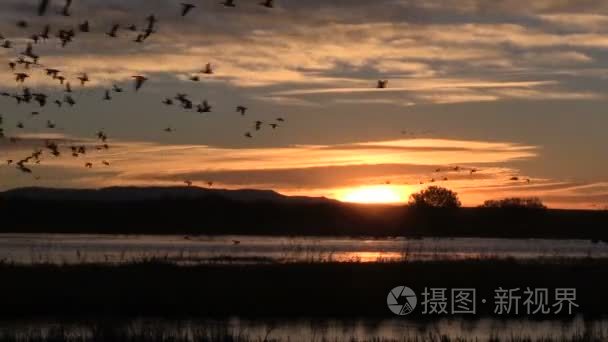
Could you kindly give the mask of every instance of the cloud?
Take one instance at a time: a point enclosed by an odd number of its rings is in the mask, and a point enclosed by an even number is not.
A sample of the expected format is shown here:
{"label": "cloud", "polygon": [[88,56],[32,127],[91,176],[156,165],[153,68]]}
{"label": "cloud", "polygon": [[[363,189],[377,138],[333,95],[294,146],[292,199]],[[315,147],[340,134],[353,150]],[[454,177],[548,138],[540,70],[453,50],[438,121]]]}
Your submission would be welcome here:
{"label": "cloud", "polygon": [[[76,139],[103,128],[122,138],[108,153],[94,153],[78,159],[53,159],[39,167],[55,175],[48,184],[98,185],[135,182],[164,182],[187,175],[225,179],[226,185],[248,185],[246,174],[252,174],[252,184],[274,186],[270,175],[278,179],[274,185],[294,192],[298,185],[288,179],[299,179],[309,191],[327,192],[329,185],[305,176],[308,171],[322,179],[344,179],[353,184],[379,181],[387,176],[407,179],[429,178],[419,165],[501,163],[478,180],[490,189],[498,184],[515,193],[531,188],[504,182],[509,173],[518,173],[513,161],[536,160],[537,152],[523,146],[542,146],[547,153],[539,163],[547,165],[534,180],[553,180],[551,165],[600,150],[606,141],[592,134],[605,120],[580,120],[579,111],[600,113],[605,95],[608,3],[594,0],[464,0],[460,1],[368,0],[307,1],[281,0],[272,12],[252,1],[241,1],[236,9],[228,9],[214,1],[201,3],[186,19],[179,16],[179,4],[169,0],[82,0],[74,3],[72,18],[56,15],[60,5],[56,1],[46,17],[35,17],[35,1],[7,0],[0,5],[0,33],[16,43],[16,49],[0,49],[1,59],[13,59],[24,49],[30,35],[40,32],[47,22],[54,29],[72,27],[87,18],[94,32],[78,34],[74,42],[62,49],[55,38],[33,46],[43,66],[61,69],[75,87],[78,104],[74,109],[44,108],[41,118],[59,121],[65,137],[24,137],[22,144],[2,144],[2,155],[17,157],[49,138],[68,143],[92,143],[87,139]],[[203,117],[157,105],[162,97],[173,97],[177,91],[192,94],[193,100],[211,99],[215,113]],[[144,44],[133,43],[134,33],[120,29],[118,39],[110,39],[104,34],[113,24],[142,26],[149,12],[159,17],[158,32]],[[453,139],[397,141],[386,132],[405,122],[415,129],[444,127]],[[267,120],[285,114],[298,126],[258,137],[248,146],[242,136],[254,120]],[[16,106],[13,99],[0,99],[7,132],[19,120],[27,120],[27,131],[42,132],[40,120],[26,119],[33,106]],[[64,90],[38,67],[32,67],[26,86],[62,99]],[[506,131],[501,113],[544,116],[538,130]],[[22,92],[6,62],[0,65],[0,88],[10,93]],[[27,184],[26,177],[5,166],[0,168],[3,188]],[[576,124],[585,133],[566,141],[551,138],[560,125]],[[99,102],[102,91],[117,82],[128,90],[102,106]],[[607,165],[595,160],[593,165],[582,165],[571,178],[585,179],[592,168],[600,175]],[[137,96],[130,91],[133,74],[144,74],[151,79]],[[113,163],[110,169],[81,170],[85,159],[97,163],[104,157]],[[215,75],[204,75],[199,83],[186,80],[208,63],[215,65]],[[482,146],[471,143],[487,135],[510,143]],[[452,174],[448,185],[468,191],[471,183]],[[87,71],[92,81],[85,89],[76,85],[76,75]],[[245,118],[236,115],[233,108],[242,103],[252,109]],[[180,128],[175,136],[158,134],[167,124]],[[389,89],[373,89],[377,79],[389,79]],[[26,31],[15,26],[16,18],[28,19],[30,26]],[[161,171],[160,179],[142,177],[148,169]],[[377,143],[351,142],[362,133]],[[471,121],[452,113],[465,113],[476,120]],[[570,103],[576,115],[566,116]],[[361,120],[372,113],[375,121]],[[388,165],[400,164],[399,173]],[[336,123],[339,127],[324,127],[328,123]],[[64,171],[71,179],[60,179]],[[593,192],[602,186],[592,183]],[[320,140],[340,143],[319,144]],[[571,193],[564,200],[578,197]],[[346,177],[350,171],[358,177]]]}

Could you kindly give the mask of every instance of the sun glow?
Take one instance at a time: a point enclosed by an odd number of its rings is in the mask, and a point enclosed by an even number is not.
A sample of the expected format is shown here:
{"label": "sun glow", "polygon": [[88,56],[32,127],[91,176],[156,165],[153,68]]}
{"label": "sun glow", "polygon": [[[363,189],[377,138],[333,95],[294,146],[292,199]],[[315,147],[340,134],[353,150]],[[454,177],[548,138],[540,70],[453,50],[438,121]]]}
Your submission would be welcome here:
{"label": "sun glow", "polygon": [[344,190],[338,194],[338,199],[345,202],[376,204],[385,203],[396,203],[405,202],[407,198],[405,189],[401,189],[394,186],[385,185],[381,186],[370,186]]}

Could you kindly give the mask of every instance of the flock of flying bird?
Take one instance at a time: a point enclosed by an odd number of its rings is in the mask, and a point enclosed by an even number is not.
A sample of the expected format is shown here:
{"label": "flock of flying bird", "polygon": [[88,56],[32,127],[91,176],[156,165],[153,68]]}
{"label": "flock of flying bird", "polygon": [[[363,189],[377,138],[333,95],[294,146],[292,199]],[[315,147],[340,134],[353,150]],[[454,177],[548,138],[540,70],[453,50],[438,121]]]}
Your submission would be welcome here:
{"label": "flock of flying bird", "polygon": [[[35,53],[34,45],[51,39],[52,33],[50,25],[46,25],[40,33],[30,35],[24,50],[19,52],[16,58],[8,62],[8,66],[14,73],[15,81],[24,87],[17,93],[1,92],[0,96],[12,98],[19,104],[35,103],[40,107],[44,107],[51,102],[58,107],[66,106],[73,107],[78,103],[72,94],[74,91],[69,77],[56,68],[48,67],[40,63],[41,57]],[[120,30],[125,30],[135,35],[134,43],[145,43],[157,30],[158,17],[150,14],[145,20],[145,26],[139,29],[137,25],[122,26],[116,23],[104,34],[111,38],[118,38]],[[42,69],[45,75],[55,82],[64,92],[63,97],[52,100],[48,94],[33,91],[25,85],[33,69]],[[21,172],[32,173],[31,164],[39,164],[44,151],[55,157],[59,157],[62,153],[57,142],[46,140],[44,149],[37,149],[23,159],[17,160],[7,160],[7,164],[16,166]],[[214,108],[207,99],[196,105],[187,94],[179,93],[175,96],[166,98],[161,102],[167,106],[178,106],[185,110],[190,110],[200,113],[210,113]],[[78,35],[92,32],[90,21],[86,20],[70,28],[59,29],[54,36],[59,40],[61,47],[67,47]],[[254,121],[252,130],[244,133],[245,138],[254,138],[252,131],[259,131],[266,125],[274,130],[282,125],[286,120],[278,116],[274,122],[266,123],[258,120]],[[188,77],[189,82],[200,82],[203,77],[215,74],[211,63],[207,63],[199,72]],[[111,101],[114,95],[126,91],[120,86],[114,83],[111,88],[103,91],[102,101]],[[99,143],[93,147],[100,151],[109,149],[107,133],[100,131],[95,135]],[[85,145],[75,146],[71,145],[68,150],[73,158],[86,155],[90,147]],[[139,91],[149,79],[143,75],[133,75],[134,91]],[[57,14],[67,17],[72,16],[72,0],[66,0]],[[38,15],[44,16],[50,7],[52,0],[39,0]],[[16,49],[16,44],[0,34],[0,49]],[[197,6],[191,3],[181,3],[181,10],[179,14],[183,17],[192,12]],[[82,73],[72,79],[84,87],[91,79],[87,73]],[[231,8],[237,7],[235,0],[224,0],[218,4]],[[269,9],[274,8],[274,0],[264,0],[258,4]],[[235,111],[245,117],[249,109],[246,106],[238,105]],[[435,173],[447,171],[461,172],[466,170],[457,166],[444,170],[436,168]],[[17,28],[27,30],[30,26],[27,21],[21,20],[16,23]],[[5,139],[4,120],[0,114],[0,139]],[[388,87],[388,80],[378,80],[376,88],[383,89]],[[45,126],[49,129],[56,129],[56,124],[48,119]],[[445,176],[438,178],[432,177],[428,183],[449,179]],[[25,129],[24,123],[20,120],[17,124],[17,129]],[[83,165],[90,170],[94,165],[90,161]],[[163,130],[169,134],[175,131],[171,126]],[[7,139],[12,143],[16,143],[19,139],[15,137]],[[471,175],[477,172],[476,168],[467,169]],[[105,166],[111,166],[108,161],[104,160],[100,163]],[[193,181],[187,180],[183,182],[189,186],[193,185]],[[513,176],[510,181],[521,181],[519,177]],[[32,110],[31,115],[36,116],[41,113]],[[522,179],[529,184],[531,179]],[[428,182],[420,180],[420,185]],[[207,182],[209,186],[213,186],[213,182]],[[402,134],[411,134],[403,130]]]}
{"label": "flock of flying bird", "polygon": [[[84,72],[76,77],[70,78],[60,70],[40,63],[41,58],[35,51],[35,45],[53,38],[51,25],[46,25],[41,32],[30,35],[23,51],[17,50],[17,57],[8,62],[8,66],[14,74],[15,80],[23,88],[15,93],[7,92],[0,92],[0,96],[14,99],[19,104],[36,104],[41,108],[51,103],[57,107],[68,106],[73,108],[77,103],[70,79],[84,88],[92,79]],[[137,25],[122,26],[115,23],[105,34],[111,38],[118,38],[121,28],[135,34],[134,43],[143,43],[157,32],[158,17],[150,14],[145,20],[145,26],[139,29]],[[32,174],[31,164],[39,164],[44,151],[55,157],[62,155],[58,142],[46,140],[43,149],[37,149],[21,160],[6,160],[7,165],[15,165],[18,170],[24,173]],[[26,84],[35,69],[40,70],[61,88],[63,96],[51,100],[51,95],[31,90]],[[175,96],[166,98],[161,102],[168,106],[178,106],[185,110],[192,110],[198,113],[212,113],[213,107],[208,100],[204,100],[199,104],[195,104],[187,94],[180,93]],[[60,29],[53,36],[59,40],[61,47],[66,48],[78,35],[92,32],[92,25],[86,20],[72,27]],[[244,133],[244,138],[254,138],[253,131],[259,131],[266,125],[274,130],[287,121],[282,117],[277,117],[274,122],[266,123],[257,119],[252,126],[252,130]],[[215,74],[211,63],[207,63],[201,71],[189,77],[189,82],[200,82],[202,77]],[[126,92],[119,84],[113,84],[111,88],[104,90],[100,100],[111,101],[114,94]],[[107,150],[111,147],[107,143],[108,137],[105,132],[100,131],[95,135],[100,144],[94,146],[96,150]],[[85,156],[90,147],[86,145],[72,146],[68,147],[72,157]],[[72,17],[72,0],[65,0],[57,14],[67,17]],[[133,75],[134,91],[139,91],[149,79],[143,75]],[[39,0],[38,16],[45,16],[51,7],[51,0]],[[0,34],[0,48],[13,50],[17,49],[16,43]],[[179,13],[183,18],[198,6],[190,3],[181,3],[181,9]],[[7,139],[4,127],[4,119],[0,113],[0,139]],[[245,117],[249,110],[247,106],[237,105],[235,111]],[[231,8],[238,7],[235,0],[224,0],[219,4]],[[31,26],[27,21],[21,20],[16,23],[17,27],[25,31]],[[274,0],[264,0],[259,5],[267,8],[274,8]],[[48,119],[45,128],[52,129],[56,128],[56,124]],[[25,124],[20,120],[15,127],[24,130]],[[17,143],[19,138],[11,137],[7,140],[11,143]],[[93,163],[85,162],[85,168],[93,168]],[[175,131],[170,126],[163,130],[169,133]],[[109,161],[103,160],[101,164],[110,167]],[[41,114],[37,111],[31,111],[33,117]],[[192,185],[192,181],[185,181],[187,185]],[[214,182],[208,182],[209,187]]]}

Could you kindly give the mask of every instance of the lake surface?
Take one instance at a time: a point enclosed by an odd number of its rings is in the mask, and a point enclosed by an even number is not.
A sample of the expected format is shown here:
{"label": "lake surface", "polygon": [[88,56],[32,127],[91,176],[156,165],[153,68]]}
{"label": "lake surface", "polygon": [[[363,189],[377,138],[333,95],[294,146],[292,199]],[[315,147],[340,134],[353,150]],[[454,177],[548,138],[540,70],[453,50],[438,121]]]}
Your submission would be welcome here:
{"label": "lake surface", "polygon": [[159,258],[179,263],[268,263],[349,261],[364,262],[417,260],[453,260],[477,258],[516,258],[520,259],[543,258],[608,258],[608,244],[582,240],[503,239],[470,238],[378,239],[331,237],[270,237],[248,236],[192,236],[176,235],[170,236],[128,235],[24,234],[0,234],[0,260],[19,263],[69,263],[100,262],[117,263]]}

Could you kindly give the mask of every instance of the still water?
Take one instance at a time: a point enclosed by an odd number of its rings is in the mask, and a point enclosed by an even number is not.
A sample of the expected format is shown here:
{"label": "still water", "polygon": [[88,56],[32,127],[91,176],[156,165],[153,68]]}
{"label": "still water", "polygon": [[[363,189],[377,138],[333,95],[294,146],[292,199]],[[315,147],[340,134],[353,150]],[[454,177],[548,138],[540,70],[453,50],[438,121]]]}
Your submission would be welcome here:
{"label": "still water", "polygon": [[28,263],[75,263],[98,262],[119,263],[157,258],[180,263],[236,263],[343,262],[351,261],[364,262],[418,260],[450,260],[480,258],[516,258],[520,259],[543,258],[608,258],[608,244],[582,240],[502,239],[470,238],[437,238],[409,239],[405,238],[379,239],[332,237],[271,237],[249,236],[192,236],[176,235],[164,236],[44,234],[0,234],[0,260],[5,262]]}

